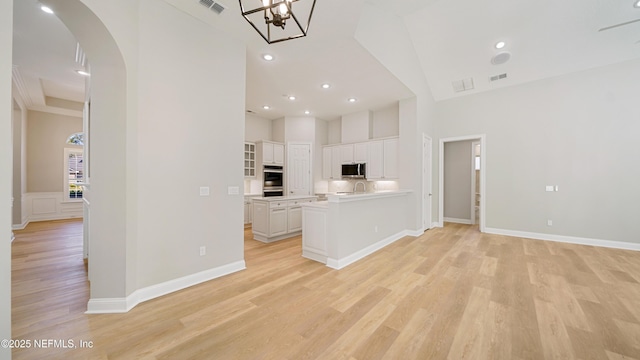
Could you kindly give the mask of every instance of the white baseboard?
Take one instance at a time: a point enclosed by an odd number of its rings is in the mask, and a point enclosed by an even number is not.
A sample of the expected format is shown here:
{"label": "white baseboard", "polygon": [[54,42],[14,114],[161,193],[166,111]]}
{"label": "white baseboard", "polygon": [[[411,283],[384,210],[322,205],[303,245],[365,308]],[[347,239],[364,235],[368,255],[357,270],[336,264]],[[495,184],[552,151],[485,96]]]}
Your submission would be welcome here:
{"label": "white baseboard", "polygon": [[558,242],[594,246],[619,249],[628,250],[640,251],[640,244],[608,240],[587,238],[551,234],[527,232],[512,230],[493,228],[485,228],[485,233],[487,233],[540,240],[544,240]]}
{"label": "white baseboard", "polygon": [[462,224],[466,224],[468,225],[472,224],[472,223],[470,219],[462,219],[445,217],[444,218],[443,220],[446,222],[457,223]]}
{"label": "white baseboard", "polygon": [[341,269],[373,253],[398,240],[405,236],[410,235],[408,230],[404,230],[396,234],[392,235],[373,244],[365,248],[345,257],[340,259],[328,258],[327,259],[326,265],[334,269]]}
{"label": "white baseboard", "polygon": [[211,269],[162,283],[139,289],[135,291],[130,295],[125,298],[114,298],[90,299],[87,306],[86,314],[121,313],[127,312],[140,303],[204,282],[230,274],[247,268],[245,262],[246,261],[242,260],[236,262]]}
{"label": "white baseboard", "polygon": [[12,224],[12,230],[24,230],[29,223],[29,220],[25,218],[21,224]]}
{"label": "white baseboard", "polygon": [[437,222],[433,222],[431,226],[431,228],[443,227],[443,224],[439,222],[435,221]]}

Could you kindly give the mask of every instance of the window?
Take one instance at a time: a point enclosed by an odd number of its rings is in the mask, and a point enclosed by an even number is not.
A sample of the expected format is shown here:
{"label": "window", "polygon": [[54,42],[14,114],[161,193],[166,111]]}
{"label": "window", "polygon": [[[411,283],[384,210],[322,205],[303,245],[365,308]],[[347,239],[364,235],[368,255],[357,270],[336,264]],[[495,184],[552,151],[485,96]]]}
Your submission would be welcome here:
{"label": "window", "polygon": [[67,140],[67,144],[78,145],[84,145],[84,135],[81,131],[80,133],[76,133],[71,135]]}
{"label": "window", "polygon": [[83,193],[82,186],[80,186],[84,181],[84,166],[83,151],[80,149],[75,149],[65,148],[65,177],[66,197],[69,200],[82,199]]}

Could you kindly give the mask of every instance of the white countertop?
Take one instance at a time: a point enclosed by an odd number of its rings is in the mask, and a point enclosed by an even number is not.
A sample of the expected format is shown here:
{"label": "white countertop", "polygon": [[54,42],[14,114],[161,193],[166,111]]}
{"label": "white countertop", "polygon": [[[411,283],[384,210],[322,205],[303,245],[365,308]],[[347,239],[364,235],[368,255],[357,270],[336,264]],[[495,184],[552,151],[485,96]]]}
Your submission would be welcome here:
{"label": "white countertop", "polygon": [[356,201],[377,198],[396,196],[403,196],[413,191],[409,190],[384,190],[386,191],[368,192],[342,193],[327,194],[327,198],[328,202],[333,203]]}
{"label": "white countertop", "polygon": [[313,195],[293,195],[289,196],[283,196],[263,197],[259,197],[253,198],[254,202],[255,200],[262,201],[284,201],[288,200],[307,199],[317,199],[317,196]]}

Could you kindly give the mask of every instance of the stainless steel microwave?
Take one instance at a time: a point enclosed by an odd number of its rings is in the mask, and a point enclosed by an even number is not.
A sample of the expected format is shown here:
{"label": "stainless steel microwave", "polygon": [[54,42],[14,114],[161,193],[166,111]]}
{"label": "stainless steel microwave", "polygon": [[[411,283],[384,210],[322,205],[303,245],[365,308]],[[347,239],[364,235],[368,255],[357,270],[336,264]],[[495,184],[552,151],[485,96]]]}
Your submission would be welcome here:
{"label": "stainless steel microwave", "polygon": [[341,174],[342,178],[354,179],[366,179],[366,163],[357,163],[353,164],[342,164],[342,169]]}

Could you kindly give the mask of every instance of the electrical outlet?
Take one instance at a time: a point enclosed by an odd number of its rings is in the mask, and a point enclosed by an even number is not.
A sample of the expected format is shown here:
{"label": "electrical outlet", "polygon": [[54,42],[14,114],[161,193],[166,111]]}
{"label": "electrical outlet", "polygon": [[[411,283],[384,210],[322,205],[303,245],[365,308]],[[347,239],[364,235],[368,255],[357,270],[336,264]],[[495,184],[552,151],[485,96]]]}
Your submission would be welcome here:
{"label": "electrical outlet", "polygon": [[200,256],[202,256],[206,255],[206,248],[205,246],[201,246],[200,249]]}
{"label": "electrical outlet", "polygon": [[547,220],[547,226],[552,226],[553,225],[552,220]]}
{"label": "electrical outlet", "polygon": [[378,225],[374,226],[374,232],[376,232],[377,234],[378,230],[378,226],[376,226]]}

